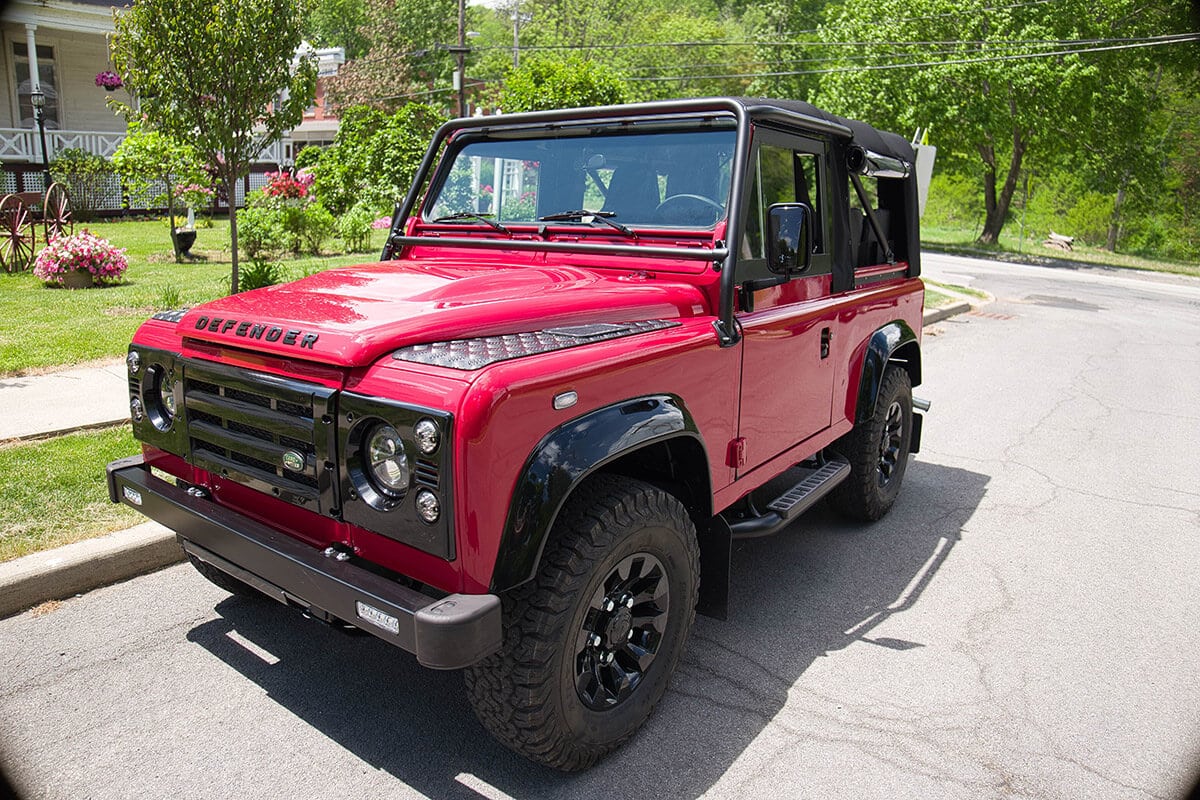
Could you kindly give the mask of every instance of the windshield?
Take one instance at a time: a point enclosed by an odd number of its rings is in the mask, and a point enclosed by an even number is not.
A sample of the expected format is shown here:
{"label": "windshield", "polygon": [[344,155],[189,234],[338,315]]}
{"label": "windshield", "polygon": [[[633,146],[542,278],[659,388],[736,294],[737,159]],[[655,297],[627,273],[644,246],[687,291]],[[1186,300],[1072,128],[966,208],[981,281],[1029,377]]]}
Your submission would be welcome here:
{"label": "windshield", "polygon": [[[537,223],[546,218],[557,218],[554,224],[591,223],[581,212],[600,212],[604,217],[629,227],[710,228],[725,217],[736,131],[729,127],[629,133],[614,132],[577,134],[539,132],[540,138],[473,139],[449,153],[453,160],[447,174],[426,207],[425,220],[449,219],[466,224],[480,224],[479,215],[504,223]],[[599,225],[594,229],[612,232],[610,226]]]}

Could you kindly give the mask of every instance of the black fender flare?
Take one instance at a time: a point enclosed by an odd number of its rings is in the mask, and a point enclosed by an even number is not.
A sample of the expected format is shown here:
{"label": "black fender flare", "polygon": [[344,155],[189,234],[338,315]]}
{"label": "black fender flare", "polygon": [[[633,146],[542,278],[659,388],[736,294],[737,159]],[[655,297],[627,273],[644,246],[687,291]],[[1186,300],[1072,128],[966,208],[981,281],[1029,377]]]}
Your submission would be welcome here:
{"label": "black fender flare", "polygon": [[[919,385],[921,381],[921,368],[918,336],[904,320],[893,320],[877,330],[867,339],[857,397],[855,424],[862,423],[870,419],[874,412],[880,388],[887,365],[901,350],[905,350],[906,364],[913,386]],[[916,354],[909,358],[908,353]]]}
{"label": "black fender flare", "polygon": [[696,423],[680,398],[662,394],[630,399],[595,410],[569,421],[551,431],[536,446],[524,464],[515,486],[491,581],[491,591],[498,593],[523,583],[535,575],[551,529],[566,499],[586,477],[612,461],[647,446],[679,437],[692,437],[704,446]]}

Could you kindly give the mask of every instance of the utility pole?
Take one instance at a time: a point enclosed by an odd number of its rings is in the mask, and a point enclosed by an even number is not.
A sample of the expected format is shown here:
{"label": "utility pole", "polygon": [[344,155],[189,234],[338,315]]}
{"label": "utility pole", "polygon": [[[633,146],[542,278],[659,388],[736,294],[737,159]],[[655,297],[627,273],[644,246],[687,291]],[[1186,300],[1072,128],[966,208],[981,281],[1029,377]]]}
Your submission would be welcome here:
{"label": "utility pole", "polygon": [[458,0],[458,42],[456,47],[451,49],[455,54],[457,63],[454,82],[458,95],[458,115],[466,118],[467,112],[465,90],[465,57],[469,49],[466,44],[466,0]]}

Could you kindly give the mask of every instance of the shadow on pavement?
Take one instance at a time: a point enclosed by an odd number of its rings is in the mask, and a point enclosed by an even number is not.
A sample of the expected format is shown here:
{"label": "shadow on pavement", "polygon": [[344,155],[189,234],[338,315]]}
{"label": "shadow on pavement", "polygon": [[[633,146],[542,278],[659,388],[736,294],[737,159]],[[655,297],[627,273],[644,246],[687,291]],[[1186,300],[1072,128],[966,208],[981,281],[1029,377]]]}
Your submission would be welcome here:
{"label": "shadow on pavement", "polygon": [[[885,519],[871,526],[850,525],[822,507],[774,537],[735,543],[729,621],[698,618],[679,670],[668,693],[647,725],[628,745],[585,774],[565,775],[531,764],[496,744],[474,720],[458,674],[424,670],[413,658],[369,636],[348,637],[271,603],[231,598],[216,606],[221,618],[196,626],[187,637],[263,688],[278,703],[368,763],[433,799],[495,797],[497,791],[519,798],[581,798],[655,795],[664,798],[695,798],[712,786],[783,708],[792,687],[816,658],[863,640],[895,651],[920,647],[922,643],[872,636],[879,623],[912,607],[943,566],[984,495],[989,477],[972,472],[918,461],[910,465],[899,503]],[[232,630],[274,655],[279,661],[270,665],[226,635]]]}

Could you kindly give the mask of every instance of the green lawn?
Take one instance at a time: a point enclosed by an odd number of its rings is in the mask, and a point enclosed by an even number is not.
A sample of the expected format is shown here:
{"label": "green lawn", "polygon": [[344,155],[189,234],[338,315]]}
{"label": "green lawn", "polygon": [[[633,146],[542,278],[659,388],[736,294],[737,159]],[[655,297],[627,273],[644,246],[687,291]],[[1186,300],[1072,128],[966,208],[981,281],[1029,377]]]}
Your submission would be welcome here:
{"label": "green lawn", "polygon": [[1200,277],[1200,262],[1176,262],[1153,260],[1123,253],[1112,253],[1098,248],[1077,244],[1071,253],[1042,246],[1042,237],[1036,237],[1027,229],[1025,239],[1021,241],[1019,225],[1008,224],[1002,232],[998,247],[984,247],[975,243],[976,230],[922,225],[921,236],[923,245],[934,249],[1006,260],[1010,259],[1035,263],[1046,260],[1070,261],[1099,266],[1162,272]]}
{"label": "green lawn", "polygon": [[[228,221],[218,220],[212,228],[200,228],[193,251],[198,260],[179,264],[172,257],[167,223],[155,221],[92,223],[83,226],[127,251],[130,266],[121,285],[77,291],[46,287],[30,273],[0,274],[0,375],[10,375],[43,368],[64,366],[122,355],[137,327],[154,312],[192,305],[227,294],[230,269]],[[376,260],[387,231],[375,231],[371,251],[361,254],[298,258],[283,260],[292,278],[331,267]],[[341,243],[331,239],[333,247]]]}
{"label": "green lawn", "polygon": [[144,521],[144,517],[126,506],[111,503],[108,498],[104,466],[107,462],[139,452],[128,425],[117,428],[73,434],[44,441],[0,447],[0,561],[126,528]]}

